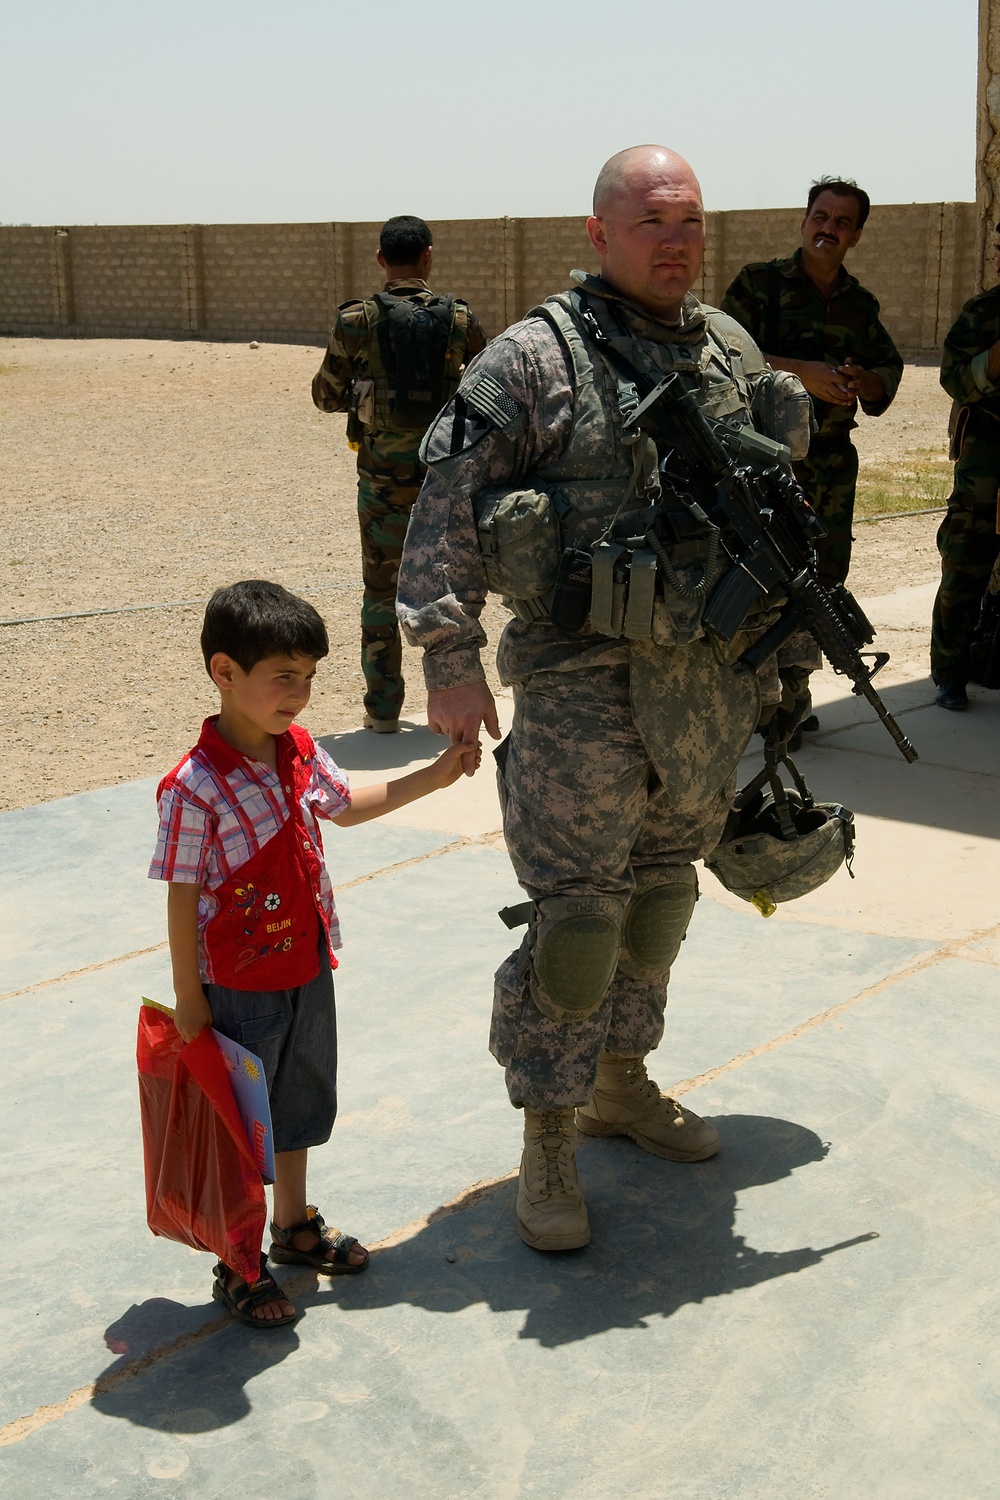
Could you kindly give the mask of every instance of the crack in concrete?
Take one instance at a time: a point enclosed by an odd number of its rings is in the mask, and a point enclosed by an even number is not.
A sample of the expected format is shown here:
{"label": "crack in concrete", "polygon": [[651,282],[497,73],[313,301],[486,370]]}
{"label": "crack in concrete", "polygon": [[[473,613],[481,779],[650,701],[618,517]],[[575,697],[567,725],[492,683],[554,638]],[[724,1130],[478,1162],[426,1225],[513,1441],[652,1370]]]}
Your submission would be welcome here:
{"label": "crack in concrete", "polygon": [[[118,1389],[175,1355],[191,1349],[232,1325],[233,1321],[227,1313],[200,1326],[102,1376],[96,1381],[76,1389],[61,1401],[40,1406],[28,1415],[13,1420],[0,1428],[0,1449],[23,1441],[52,1422],[61,1419],[98,1397]],[[476,1183],[428,1214],[406,1225],[368,1247],[372,1256],[396,1246],[443,1219],[473,1206],[516,1177],[515,1171],[502,1177]],[[291,1299],[301,1294],[314,1284],[317,1272],[299,1271],[283,1280],[282,1289]]]}
{"label": "crack in concrete", "polygon": [[[0,1003],[87,975],[103,971],[136,958],[166,949],[168,944],[166,940],[45,979],[0,995]],[[383,876],[401,871],[462,847],[478,845],[486,842],[486,838],[470,837],[456,834],[450,842],[425,854],[412,857],[381,868],[338,885],[336,891],[342,893],[368,883]]]}
{"label": "crack in concrete", "polygon": [[750,1061],[794,1040],[843,1014],[901,981],[935,966],[949,958],[957,956],[967,945],[1000,934],[1000,923],[993,927],[979,930],[974,934],[947,942],[893,971],[846,1000],[808,1019],[775,1038],[761,1044],[715,1068],[673,1085],[672,1093],[683,1094],[713,1081],[722,1075]]}
{"label": "crack in concrete", "polygon": [[155,944],[61,974],[11,991],[0,995],[0,1003],[93,973],[99,972],[129,960],[165,949],[168,945],[165,940]]}

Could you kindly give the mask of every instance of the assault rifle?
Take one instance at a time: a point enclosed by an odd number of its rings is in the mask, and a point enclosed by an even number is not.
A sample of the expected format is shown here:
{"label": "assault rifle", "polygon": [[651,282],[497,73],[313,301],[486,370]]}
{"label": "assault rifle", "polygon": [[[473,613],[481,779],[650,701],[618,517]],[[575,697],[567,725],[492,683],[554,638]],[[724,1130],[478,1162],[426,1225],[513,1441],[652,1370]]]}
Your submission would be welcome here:
{"label": "assault rifle", "polygon": [[[661,463],[661,474],[674,496],[694,516],[719,528],[721,548],[731,563],[708,598],[702,618],[704,627],[724,641],[730,641],[763,595],[778,593],[787,598],[777,621],[737,660],[735,671],[755,671],[795,633],[808,630],[836,672],[851,679],[853,693],[867,698],[908,763],[918,760],[918,754],[872,685],[872,679],[889,659],[887,651],[863,652],[875,640],[875,631],[854,596],[841,583],[825,589],[816,576],[814,542],[826,534],[798,484],[780,459],[788,450],[749,429],[737,429],[704,414],[679,376],[674,372],[659,382],[642,403],[636,416],[659,403],[679,446]],[[700,506],[693,490],[700,491],[707,504]]]}

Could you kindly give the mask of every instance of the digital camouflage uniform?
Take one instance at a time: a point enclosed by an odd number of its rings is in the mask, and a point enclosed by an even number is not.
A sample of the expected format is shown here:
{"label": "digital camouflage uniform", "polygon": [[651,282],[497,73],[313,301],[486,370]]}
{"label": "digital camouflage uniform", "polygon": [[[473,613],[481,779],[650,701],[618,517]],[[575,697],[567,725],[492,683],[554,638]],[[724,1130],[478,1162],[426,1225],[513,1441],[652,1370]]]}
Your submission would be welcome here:
{"label": "digital camouflage uniform", "polygon": [[[736,766],[757,721],[762,693],[757,677],[732,673],[730,664],[749,642],[742,631],[724,652],[709,642],[692,616],[686,643],[660,595],[654,609],[652,638],[629,640],[593,633],[567,634],[546,620],[511,619],[497,651],[501,679],[514,687],[514,727],[497,754],[506,840],[517,878],[535,904],[529,935],[497,971],[490,1048],[505,1069],[511,1102],[537,1110],[567,1110],[591,1099],[599,1053],[642,1058],[661,1040],[668,976],[698,895],[693,862],[716,846],[731,803]],[[604,496],[603,505],[576,535],[591,542],[625,495],[634,464],[624,445],[613,372],[578,329],[578,356],[545,315],[530,315],[494,340],[428,433],[423,452],[429,471],[412,516],[399,578],[398,609],[409,641],[424,647],[427,688],[444,690],[482,678],[480,615],[488,587],[472,503],[483,491],[527,485],[549,494]],[[594,306],[603,299],[658,368],[685,370],[704,410],[745,417],[747,391],[764,362],[741,328],[714,311],[711,324],[742,362],[742,391],[733,385],[733,369],[708,337],[706,310],[688,295],[679,326],[657,322],[596,278],[573,273]],[[559,976],[602,968],[589,1003],[577,1006]],[[566,318],[568,293],[535,310]]]}
{"label": "digital camouflage uniform", "polygon": [[[805,272],[800,248],[791,257],[745,265],[725,293],[721,307],[747,329],[766,355],[839,365],[849,358],[881,378],[886,394],[880,402],[860,402],[868,416],[879,416],[888,408],[898,389],[904,363],[880,320],[878,300],[842,267],[836,291],[826,300]],[[859,457],[849,435],[856,426],[856,406],[837,406],[812,398],[817,427],[806,458],[794,464],[794,472],[828,534],[817,546],[820,581],[829,587],[848,578]],[[785,665],[787,655],[778,657],[782,664],[783,706],[792,723],[809,712],[808,670]],[[820,666],[815,653],[810,665]]]}
{"label": "digital camouflage uniform", "polygon": [[[366,682],[365,709],[374,720],[398,719],[404,700],[401,643],[395,608],[396,579],[409,516],[425,472],[417,454],[424,430],[401,430],[348,419],[358,438],[358,502],[364,591],[361,614],[361,663]],[[366,312],[373,304],[354,299],[341,305],[324,360],[311,386],[314,404],[325,412],[351,412],[356,382],[370,378],[371,326]],[[445,395],[455,390],[464,363],[485,346],[485,334],[465,303],[456,298],[456,316],[447,357]],[[422,279],[388,281],[383,289],[393,295],[428,302],[434,295]]]}
{"label": "digital camouflage uniform", "polygon": [[960,450],[955,463],[952,493],[936,539],[942,559],[941,582],[932,611],[931,666],[934,683],[968,681],[974,669],[968,653],[984,593],[999,549],[997,497],[1000,484],[1000,383],[990,383],[987,374],[988,349],[1000,336],[1000,287],[967,301],[945,340],[941,370],[941,384],[961,409],[957,412],[956,445]]}

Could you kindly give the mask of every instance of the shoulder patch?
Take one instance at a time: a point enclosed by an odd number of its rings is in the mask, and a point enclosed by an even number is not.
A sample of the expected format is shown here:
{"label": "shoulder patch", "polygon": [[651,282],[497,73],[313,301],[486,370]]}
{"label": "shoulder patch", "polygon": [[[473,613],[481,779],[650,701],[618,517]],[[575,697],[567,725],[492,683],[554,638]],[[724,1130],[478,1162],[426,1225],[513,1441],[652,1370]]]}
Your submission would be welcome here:
{"label": "shoulder patch", "polygon": [[462,394],[472,409],[495,427],[504,432],[511,427],[525,411],[523,404],[511,396],[494,377],[485,372],[476,379],[475,372]]}
{"label": "shoulder patch", "polygon": [[420,448],[420,460],[428,466],[449,473],[455,462],[481,441],[494,425],[485,415],[469,405],[463,393],[459,392],[448,403],[427,431]]}

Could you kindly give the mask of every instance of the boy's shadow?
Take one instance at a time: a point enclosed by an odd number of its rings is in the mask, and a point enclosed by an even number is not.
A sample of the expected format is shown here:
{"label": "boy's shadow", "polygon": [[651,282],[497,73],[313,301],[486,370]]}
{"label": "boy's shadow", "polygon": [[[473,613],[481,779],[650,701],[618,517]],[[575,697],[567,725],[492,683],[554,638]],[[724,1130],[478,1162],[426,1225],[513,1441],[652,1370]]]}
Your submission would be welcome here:
{"label": "boy's shadow", "polygon": [[[783,1179],[797,1168],[823,1161],[828,1149],[814,1132],[792,1122],[767,1117],[730,1115],[715,1120],[724,1141],[719,1157],[692,1167],[654,1160],[626,1139],[587,1143],[578,1154],[595,1243],[583,1252],[542,1256],[521,1244],[514,1225],[515,1181],[469,1194],[460,1210],[442,1209],[416,1235],[374,1253],[368,1273],[345,1284],[305,1272],[282,1278],[302,1311],[338,1305],[340,1338],[349,1337],[351,1315],[404,1304],[447,1315],[480,1302],[496,1312],[525,1311],[520,1337],[554,1348],[617,1328],[646,1327],[650,1318],[666,1318],[687,1304],[727,1295],[819,1264],[828,1254],[878,1237],[867,1231],[820,1249],[756,1250],[735,1233],[736,1193]],[[110,1348],[122,1355],[97,1381],[93,1405],[104,1414],[168,1432],[199,1433],[235,1424],[250,1412],[246,1383],[299,1348],[295,1325],[265,1334],[206,1318],[207,1308],[186,1308],[164,1298],[130,1308],[105,1334]]]}
{"label": "boy's shadow", "polygon": [[295,1324],[261,1333],[218,1316],[218,1304],[189,1307],[165,1298],[153,1298],[132,1307],[105,1331],[105,1343],[120,1357],[97,1378],[92,1404],[100,1413],[166,1432],[192,1434],[219,1429],[240,1421],[252,1410],[245,1388],[254,1377],[283,1360],[300,1346]]}
{"label": "boy's shadow", "polygon": [[820,1249],[756,1250],[735,1232],[736,1193],[786,1178],[795,1168],[822,1161],[829,1150],[812,1131],[787,1120],[733,1114],[714,1120],[724,1140],[719,1157],[690,1167],[656,1160],[625,1139],[587,1143],[577,1156],[592,1227],[593,1245],[581,1252],[541,1256],[521,1244],[514,1225],[515,1181],[470,1197],[469,1207],[457,1213],[445,1210],[414,1237],[377,1253],[368,1276],[342,1308],[345,1315],[404,1302],[446,1314],[480,1302],[497,1311],[526,1310],[520,1336],[553,1348],[616,1328],[645,1327],[649,1318],[668,1318],[684,1305],[733,1293],[819,1264],[829,1253],[878,1237],[868,1231]]}

